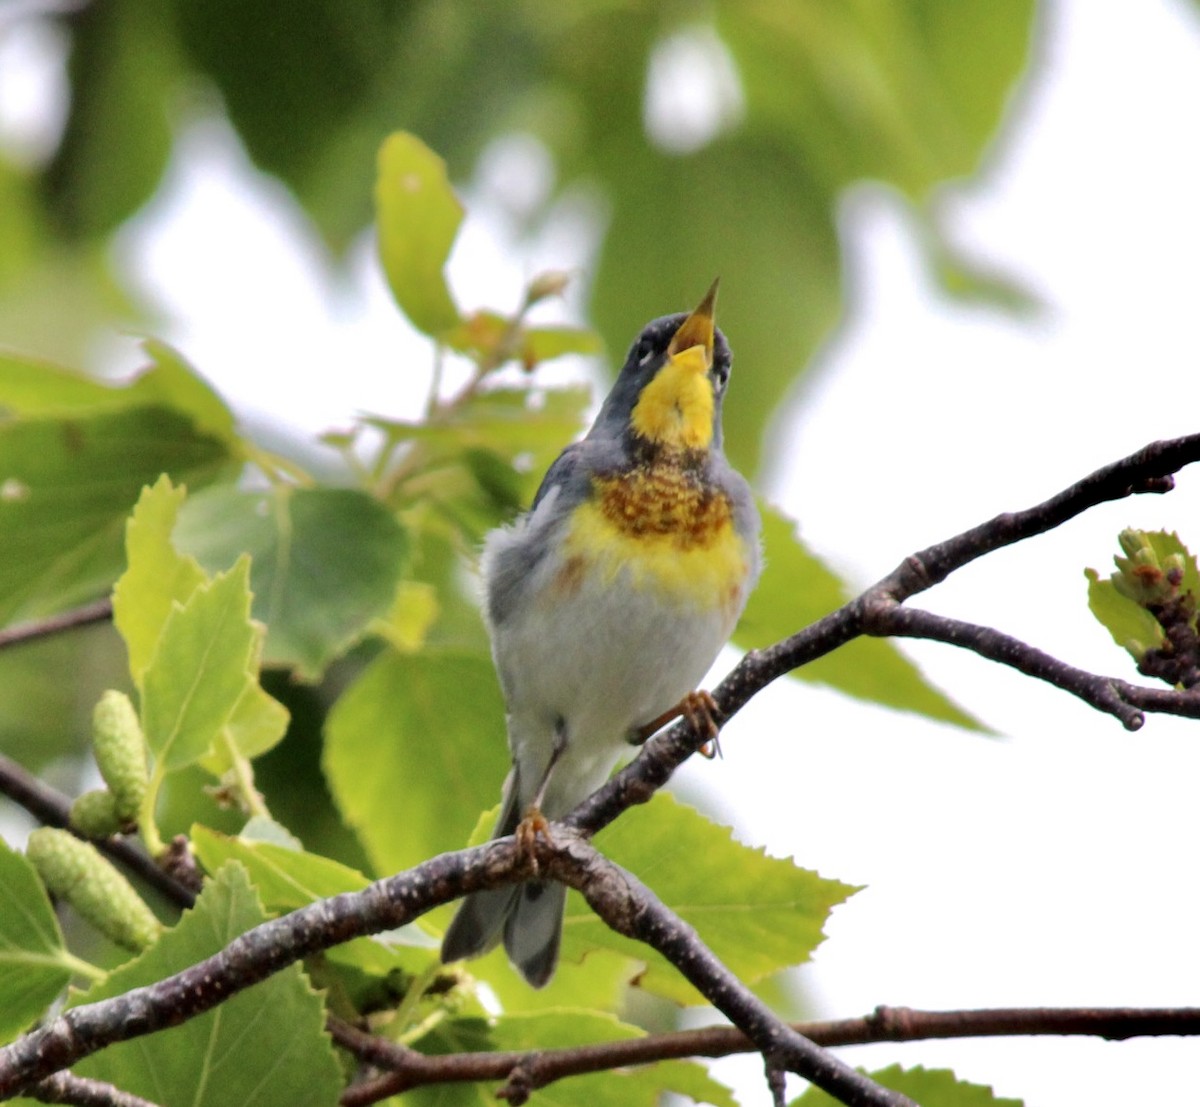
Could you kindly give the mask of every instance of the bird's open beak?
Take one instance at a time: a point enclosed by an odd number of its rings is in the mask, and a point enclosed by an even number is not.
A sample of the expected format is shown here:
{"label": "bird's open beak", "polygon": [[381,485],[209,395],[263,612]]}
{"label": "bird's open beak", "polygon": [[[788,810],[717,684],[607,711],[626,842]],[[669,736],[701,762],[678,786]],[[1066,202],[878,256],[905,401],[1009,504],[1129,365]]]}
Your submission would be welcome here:
{"label": "bird's open beak", "polygon": [[678,354],[695,347],[702,347],[704,352],[704,365],[706,370],[712,363],[714,334],[715,302],[719,283],[719,277],[713,283],[701,303],[683,322],[673,336],[667,350],[668,357],[674,359]]}

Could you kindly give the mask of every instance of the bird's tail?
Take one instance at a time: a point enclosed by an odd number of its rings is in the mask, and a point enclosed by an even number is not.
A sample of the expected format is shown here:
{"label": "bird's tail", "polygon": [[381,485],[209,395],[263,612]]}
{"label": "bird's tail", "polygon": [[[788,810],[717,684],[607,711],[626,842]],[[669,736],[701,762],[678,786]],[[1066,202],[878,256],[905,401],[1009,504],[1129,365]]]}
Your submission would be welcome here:
{"label": "bird's tail", "polygon": [[[564,885],[551,882],[528,882],[518,885],[475,892],[464,898],[443,939],[441,960],[447,962],[479,956],[491,950],[502,938],[510,961],[533,987],[542,987],[551,979],[558,959],[566,892]],[[515,767],[505,784],[504,803],[493,837],[501,837],[514,833],[519,821],[518,785]]]}

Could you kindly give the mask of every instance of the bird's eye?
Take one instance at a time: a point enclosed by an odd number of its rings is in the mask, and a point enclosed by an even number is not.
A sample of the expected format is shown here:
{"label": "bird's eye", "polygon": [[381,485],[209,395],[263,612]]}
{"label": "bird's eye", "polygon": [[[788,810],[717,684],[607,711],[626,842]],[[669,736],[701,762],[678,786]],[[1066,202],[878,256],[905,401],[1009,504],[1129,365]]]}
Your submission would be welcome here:
{"label": "bird's eye", "polygon": [[712,366],[711,372],[716,392],[719,394],[725,390],[729,379],[730,371],[729,366],[725,364],[717,363]]}
{"label": "bird's eye", "polygon": [[653,345],[645,344],[638,347],[638,351],[637,362],[639,366],[645,365],[652,357],[654,353]]}

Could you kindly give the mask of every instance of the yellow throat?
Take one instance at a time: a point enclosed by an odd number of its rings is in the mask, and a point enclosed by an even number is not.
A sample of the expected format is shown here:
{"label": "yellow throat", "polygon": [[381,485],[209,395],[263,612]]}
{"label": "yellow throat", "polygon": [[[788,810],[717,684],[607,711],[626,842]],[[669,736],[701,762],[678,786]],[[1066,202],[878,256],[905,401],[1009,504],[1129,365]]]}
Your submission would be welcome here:
{"label": "yellow throat", "polygon": [[714,405],[713,388],[708,378],[709,356],[702,346],[693,346],[677,354],[669,355],[667,361],[652,380],[644,387],[632,412],[631,425],[635,432],[646,440],[670,449],[706,449],[711,442]]}
{"label": "yellow throat", "polygon": [[673,451],[706,449],[712,441],[714,394],[708,372],[712,365],[714,333],[714,311],[718,281],[714,282],[701,303],[681,324],[672,338],[667,351],[667,360],[654,377],[643,389],[631,413],[631,424],[634,431],[648,441]]}

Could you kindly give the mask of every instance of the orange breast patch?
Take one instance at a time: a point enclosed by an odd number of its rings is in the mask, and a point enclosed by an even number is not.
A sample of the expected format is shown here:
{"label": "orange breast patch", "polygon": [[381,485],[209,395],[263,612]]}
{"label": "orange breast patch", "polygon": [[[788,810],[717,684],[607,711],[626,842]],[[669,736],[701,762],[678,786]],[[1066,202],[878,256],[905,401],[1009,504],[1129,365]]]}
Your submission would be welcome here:
{"label": "orange breast patch", "polygon": [[723,492],[705,485],[680,466],[658,466],[634,469],[630,473],[593,479],[593,497],[576,509],[567,532],[563,562],[554,586],[559,599],[567,597],[591,580],[602,586],[612,585],[622,573],[633,587],[651,591],[664,601],[707,609],[720,608],[737,612],[749,568],[751,551],[733,526],[732,504]]}
{"label": "orange breast patch", "polygon": [[709,546],[732,522],[732,508],[724,492],[704,486],[680,467],[660,465],[652,468],[640,468],[615,477],[596,478],[593,483],[599,510],[618,532],[628,535],[666,539],[681,550]]}

